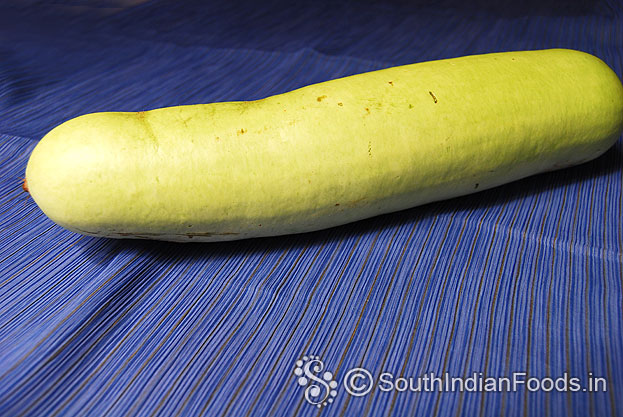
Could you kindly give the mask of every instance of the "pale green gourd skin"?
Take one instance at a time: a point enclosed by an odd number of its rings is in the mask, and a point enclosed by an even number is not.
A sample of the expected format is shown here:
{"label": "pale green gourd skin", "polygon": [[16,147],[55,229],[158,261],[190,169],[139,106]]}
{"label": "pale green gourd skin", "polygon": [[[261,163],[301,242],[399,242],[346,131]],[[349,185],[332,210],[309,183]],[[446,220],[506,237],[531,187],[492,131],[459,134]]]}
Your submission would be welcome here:
{"label": "pale green gourd skin", "polygon": [[560,49],[546,50],[486,54],[396,67],[334,80],[259,100],[173,107],[137,113],[98,113],[81,116],[56,127],[41,140],[31,155],[25,174],[29,191],[43,212],[56,223],[78,233],[117,238],[143,238],[182,241],[218,241],[313,231],[494,187],[523,177],[588,161],[607,151],[623,131],[623,86],[615,73],[598,58],[582,52]]}

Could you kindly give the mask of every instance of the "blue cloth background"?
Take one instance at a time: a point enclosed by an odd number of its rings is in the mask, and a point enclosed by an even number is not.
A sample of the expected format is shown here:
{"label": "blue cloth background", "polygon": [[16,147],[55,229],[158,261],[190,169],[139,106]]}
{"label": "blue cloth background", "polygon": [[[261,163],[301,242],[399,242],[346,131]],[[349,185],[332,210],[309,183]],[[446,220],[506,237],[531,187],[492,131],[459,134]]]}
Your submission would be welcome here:
{"label": "blue cloth background", "polygon": [[[584,165],[522,180],[496,189],[310,234],[215,244],[175,244],[163,242],[106,240],[73,234],[51,223],[20,186],[29,154],[43,134],[65,120],[91,111],[135,111],[182,104],[255,99],[338,77],[408,63],[487,52],[560,47],[579,49],[596,55],[623,76],[623,8],[619,2],[552,1],[502,2],[419,1],[263,2],[183,2],[65,1],[5,2],[0,7],[0,410],[2,416],[67,415],[310,415],[545,416],[623,415],[623,211],[622,140],[600,158]],[[375,374],[385,371],[412,377],[428,372],[501,376],[524,371],[530,376],[591,375],[607,378],[607,392],[419,393],[378,392],[357,399],[340,387],[333,403],[319,409],[307,403],[294,375],[295,361],[307,354],[319,355],[338,381],[350,367],[363,366]]]}

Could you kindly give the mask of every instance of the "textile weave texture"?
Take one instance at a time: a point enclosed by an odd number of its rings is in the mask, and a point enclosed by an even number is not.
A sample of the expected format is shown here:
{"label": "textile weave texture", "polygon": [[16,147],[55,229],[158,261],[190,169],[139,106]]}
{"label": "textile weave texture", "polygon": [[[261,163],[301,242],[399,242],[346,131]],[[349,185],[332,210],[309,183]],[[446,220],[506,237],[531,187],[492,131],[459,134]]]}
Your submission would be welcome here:
{"label": "textile weave texture", "polygon": [[[257,99],[334,78],[404,64],[482,53],[560,47],[592,52],[623,77],[623,6],[618,2],[530,1],[520,6],[513,3],[399,1],[287,2],[283,1],[181,2],[123,0],[86,2],[33,1],[3,3],[0,14],[0,416],[86,415],[379,416],[552,416],[623,416],[623,179],[621,139],[599,159],[579,166],[536,176],[486,191],[314,233],[213,244],[186,244],[87,237],[66,231],[49,220],[20,187],[29,154],[45,132],[69,118],[96,111],[137,111],[175,105]],[[376,376],[385,371],[401,377],[426,374],[505,376],[521,371],[532,377],[604,377],[607,381],[607,392],[446,392],[374,391],[363,397],[348,395],[341,382],[348,369],[364,367]],[[307,402],[295,374],[296,362],[307,355],[317,355],[339,384],[333,402],[319,408]]]}

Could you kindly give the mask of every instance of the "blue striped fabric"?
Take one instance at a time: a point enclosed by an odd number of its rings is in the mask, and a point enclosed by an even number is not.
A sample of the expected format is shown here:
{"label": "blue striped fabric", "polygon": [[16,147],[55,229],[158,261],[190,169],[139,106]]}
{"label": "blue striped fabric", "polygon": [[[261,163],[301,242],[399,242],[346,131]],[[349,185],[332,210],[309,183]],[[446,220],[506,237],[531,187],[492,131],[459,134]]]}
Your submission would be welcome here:
{"label": "blue striped fabric", "polygon": [[[623,416],[623,172],[621,140],[602,157],[584,165],[534,177],[484,192],[310,234],[213,244],[197,244],[97,239],[67,232],[47,219],[20,186],[28,156],[42,135],[62,121],[87,112],[115,110],[134,111],[181,104],[254,99],[346,75],[408,63],[486,52],[563,47],[595,53],[623,77],[623,7],[619,2],[531,1],[525,4],[445,1],[441,2],[363,1],[289,3],[274,0],[259,8],[248,1],[218,2],[117,1],[8,3],[0,7],[0,416],[80,415],[385,416],[419,415],[434,416]],[[523,371],[529,377],[598,377],[607,380],[607,392],[529,391],[525,386],[514,392],[430,392],[375,389],[365,396],[349,395],[343,383],[350,369],[364,367],[376,378],[383,372],[412,378],[431,372],[459,377],[477,374],[500,377]],[[305,401],[306,389],[295,374],[297,360],[316,354],[338,384],[333,402],[319,408]]]}

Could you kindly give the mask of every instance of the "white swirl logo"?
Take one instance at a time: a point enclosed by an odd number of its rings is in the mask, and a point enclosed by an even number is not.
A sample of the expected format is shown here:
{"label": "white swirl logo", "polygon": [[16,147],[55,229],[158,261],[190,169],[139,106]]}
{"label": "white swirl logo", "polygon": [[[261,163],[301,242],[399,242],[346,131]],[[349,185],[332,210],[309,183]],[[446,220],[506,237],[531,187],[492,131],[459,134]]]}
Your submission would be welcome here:
{"label": "white swirl logo", "polygon": [[301,386],[308,386],[305,390],[305,398],[310,404],[315,405],[319,408],[327,405],[332,402],[337,393],[337,383],[333,378],[333,374],[328,371],[323,372],[321,377],[317,376],[324,370],[324,364],[318,356],[309,355],[304,357],[296,362],[294,373],[297,377],[297,383]]}
{"label": "white swirl logo", "polygon": [[369,371],[363,368],[351,368],[345,375],[343,381],[344,388],[350,395],[359,397],[367,395],[373,389],[373,376]]}

